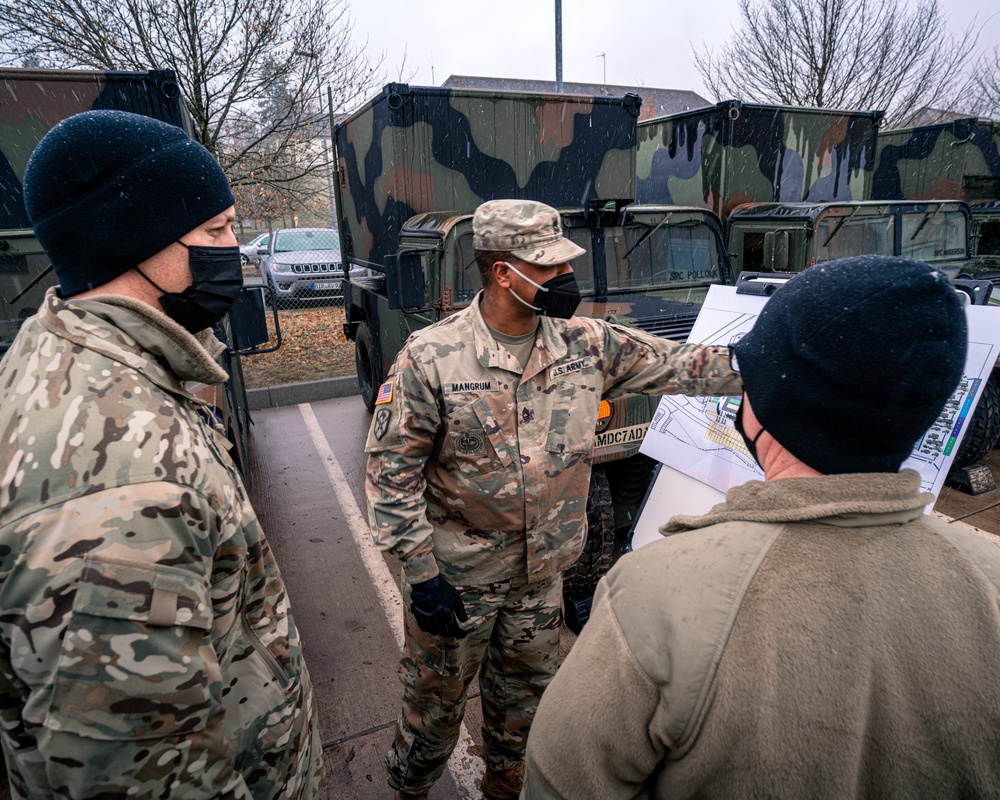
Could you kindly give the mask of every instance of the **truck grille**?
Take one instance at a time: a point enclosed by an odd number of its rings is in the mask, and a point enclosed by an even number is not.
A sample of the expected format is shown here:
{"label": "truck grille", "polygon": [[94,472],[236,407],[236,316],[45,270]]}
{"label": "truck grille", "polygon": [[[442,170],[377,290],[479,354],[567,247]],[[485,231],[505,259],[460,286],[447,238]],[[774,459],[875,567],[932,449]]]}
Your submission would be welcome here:
{"label": "truck grille", "polygon": [[648,318],[635,320],[637,326],[642,330],[662,338],[665,338],[680,342],[685,342],[692,329],[698,314],[694,312],[689,314],[680,314],[665,318]]}
{"label": "truck grille", "polygon": [[331,273],[329,272],[339,271],[340,267],[340,263],[333,263],[296,264],[292,264],[292,271],[297,274]]}

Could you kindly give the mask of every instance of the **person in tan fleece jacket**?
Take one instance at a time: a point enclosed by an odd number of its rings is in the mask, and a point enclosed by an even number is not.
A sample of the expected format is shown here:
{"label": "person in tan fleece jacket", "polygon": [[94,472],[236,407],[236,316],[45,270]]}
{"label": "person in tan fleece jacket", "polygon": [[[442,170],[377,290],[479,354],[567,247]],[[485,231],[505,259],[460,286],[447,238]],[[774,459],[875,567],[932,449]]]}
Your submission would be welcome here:
{"label": "person in tan fleece jacket", "polygon": [[919,475],[900,465],[939,414],[961,378],[967,343],[964,310],[946,276],[924,263],[903,259],[860,257],[818,265],[794,277],[771,297],[751,332],[733,346],[745,389],[737,426],[766,477],[737,487],[703,517],[674,517],[661,529],[666,537],[621,560],[599,586],[590,620],[541,701],[527,746],[526,800],[546,798],[881,798],[1000,797],[1000,548],[988,540],[926,516],[932,495],[921,492]]}

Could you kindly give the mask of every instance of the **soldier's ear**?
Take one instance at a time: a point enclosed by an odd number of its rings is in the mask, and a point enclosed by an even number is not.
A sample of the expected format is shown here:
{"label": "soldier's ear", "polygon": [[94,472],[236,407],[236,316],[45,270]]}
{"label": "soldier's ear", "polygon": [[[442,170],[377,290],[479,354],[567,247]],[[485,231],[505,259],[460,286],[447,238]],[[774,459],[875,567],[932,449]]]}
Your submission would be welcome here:
{"label": "soldier's ear", "polygon": [[494,281],[500,288],[506,289],[510,287],[510,266],[507,262],[497,260],[492,265]]}

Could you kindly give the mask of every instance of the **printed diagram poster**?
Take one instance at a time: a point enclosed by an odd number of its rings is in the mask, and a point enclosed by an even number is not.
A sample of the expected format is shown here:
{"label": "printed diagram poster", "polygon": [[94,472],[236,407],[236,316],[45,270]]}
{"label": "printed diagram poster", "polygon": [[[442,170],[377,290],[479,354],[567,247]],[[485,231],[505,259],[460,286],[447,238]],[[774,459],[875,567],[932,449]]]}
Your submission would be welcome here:
{"label": "printed diagram poster", "polygon": [[[678,396],[663,396],[641,447],[642,452],[722,492],[749,480],[763,480],[763,473],[750,456],[733,424],[741,398],[690,398]],[[917,470],[922,478],[922,488],[936,496],[940,491],[971,415],[1000,352],[1000,307],[967,306],[970,340],[963,379],[937,421],[915,445],[912,453],[903,466]],[[729,346],[750,330],[767,297],[736,293],[735,287],[712,286],[688,341]]]}

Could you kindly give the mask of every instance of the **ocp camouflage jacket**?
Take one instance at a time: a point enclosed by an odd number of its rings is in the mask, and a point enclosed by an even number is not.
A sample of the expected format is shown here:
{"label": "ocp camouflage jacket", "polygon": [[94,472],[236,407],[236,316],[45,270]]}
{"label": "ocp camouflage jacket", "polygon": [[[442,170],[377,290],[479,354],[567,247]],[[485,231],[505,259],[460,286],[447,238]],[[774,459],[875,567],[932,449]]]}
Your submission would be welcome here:
{"label": "ocp camouflage jacket", "polygon": [[561,320],[542,317],[533,351],[523,374],[513,356],[493,339],[480,312],[481,293],[470,307],[412,336],[397,358],[387,382],[380,389],[368,441],[367,491],[373,534],[377,546],[403,557],[408,580],[415,583],[440,573],[457,585],[479,585],[526,573],[531,581],[554,577],[576,560],[584,544],[592,452],[600,400],[629,392],[651,394],[740,395],[742,384],[730,366],[728,348],[678,344],[634,329],[584,317]]}
{"label": "ocp camouflage jacket", "polygon": [[219,344],[209,333],[200,342],[159,312],[125,297],[62,301],[51,289],[38,315],[25,324],[0,366],[0,699],[3,747],[14,797],[245,798],[305,798],[317,795],[323,767],[311,687],[281,576],[243,487],[204,403],[193,396],[183,381],[217,384],[226,378],[202,344]]}

